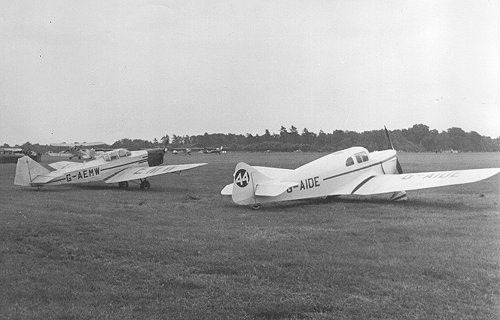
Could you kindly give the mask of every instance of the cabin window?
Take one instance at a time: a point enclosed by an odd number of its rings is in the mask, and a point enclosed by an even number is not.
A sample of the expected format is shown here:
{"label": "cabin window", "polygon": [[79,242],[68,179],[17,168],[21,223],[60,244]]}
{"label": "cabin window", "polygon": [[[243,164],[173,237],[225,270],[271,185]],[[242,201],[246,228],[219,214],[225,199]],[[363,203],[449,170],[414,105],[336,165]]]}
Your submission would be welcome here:
{"label": "cabin window", "polygon": [[103,154],[103,159],[106,161],[111,161],[110,156],[108,153],[104,153],[106,154]]}
{"label": "cabin window", "polygon": [[350,158],[347,158],[346,162],[346,166],[350,166],[354,164],[354,161],[352,157],[348,157]]}
{"label": "cabin window", "polygon": [[354,155],[355,156],[358,163],[360,163],[365,162],[369,160],[368,155],[367,156],[366,152],[361,152]]}

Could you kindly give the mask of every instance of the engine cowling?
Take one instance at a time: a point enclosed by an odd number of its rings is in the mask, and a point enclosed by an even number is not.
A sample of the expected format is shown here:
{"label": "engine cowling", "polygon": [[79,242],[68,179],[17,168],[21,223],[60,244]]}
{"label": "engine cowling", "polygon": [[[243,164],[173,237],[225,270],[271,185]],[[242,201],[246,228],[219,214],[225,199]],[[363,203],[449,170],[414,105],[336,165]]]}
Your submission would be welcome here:
{"label": "engine cowling", "polygon": [[149,149],[151,150],[147,150],[148,156],[148,165],[151,167],[157,166],[162,164],[163,163],[165,151],[161,149]]}

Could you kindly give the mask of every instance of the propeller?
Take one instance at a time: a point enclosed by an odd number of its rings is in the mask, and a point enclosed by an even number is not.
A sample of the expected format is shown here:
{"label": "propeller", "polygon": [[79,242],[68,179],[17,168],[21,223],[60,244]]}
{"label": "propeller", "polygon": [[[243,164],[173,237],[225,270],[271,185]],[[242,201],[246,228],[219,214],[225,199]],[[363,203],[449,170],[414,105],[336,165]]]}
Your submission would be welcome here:
{"label": "propeller", "polygon": [[[393,146],[393,144],[388,131],[386,127],[384,126],[385,133],[389,142],[391,149],[395,150]],[[396,155],[396,168],[399,174],[402,174],[403,172],[402,168],[400,164],[399,160]]]}

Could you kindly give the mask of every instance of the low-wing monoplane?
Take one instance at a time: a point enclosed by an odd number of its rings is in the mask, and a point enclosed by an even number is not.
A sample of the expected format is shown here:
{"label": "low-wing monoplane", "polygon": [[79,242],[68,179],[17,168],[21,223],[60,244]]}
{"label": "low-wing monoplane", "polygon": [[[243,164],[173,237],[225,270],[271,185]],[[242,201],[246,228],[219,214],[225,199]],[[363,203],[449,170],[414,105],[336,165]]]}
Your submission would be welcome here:
{"label": "low-wing monoplane", "polygon": [[203,151],[203,153],[212,154],[212,153],[223,154],[227,153],[227,150],[229,149],[222,147],[224,146],[219,146],[221,147],[209,148],[205,148]]}
{"label": "low-wing monoplane", "polygon": [[186,155],[191,155],[191,152],[198,151],[196,152],[201,152],[205,154],[211,154],[215,153],[220,154],[226,154],[228,149],[222,146],[220,147],[196,147],[186,148],[182,147],[176,148],[175,147],[165,148],[172,152],[172,154],[177,154],[181,151]]}
{"label": "low-wing monoplane", "polygon": [[146,190],[150,188],[150,184],[147,178],[153,176],[164,174],[184,171],[205,165],[207,163],[201,163],[166,165],[160,165],[163,163],[165,151],[161,149],[130,151],[126,149],[115,149],[115,150],[104,152],[95,159],[87,162],[81,163],[66,161],[55,162],[48,165],[54,170],[52,172],[27,156],[18,159],[14,185],[38,187],[48,185],[59,185],[80,183],[102,181],[106,183],[118,183],[119,188],[128,188],[128,181],[139,181],[140,188]]}
{"label": "low-wing monoplane", "polygon": [[406,191],[420,189],[469,183],[483,180],[500,172],[500,168],[494,168],[414,173],[404,173],[398,159],[387,130],[385,131],[392,149],[382,151],[368,152],[364,147],[353,147],[330,154],[308,163],[294,170],[268,167],[252,166],[242,162],[237,164],[233,177],[233,183],[229,184],[222,189],[221,194],[231,196],[233,201],[239,205],[252,205],[254,209],[260,208],[261,204],[275,202],[322,197],[348,195],[371,195],[387,193],[393,193],[389,200],[395,201],[407,199]]}
{"label": "low-wing monoplane", "polygon": [[99,156],[105,151],[111,151],[108,149],[96,149],[95,146],[107,145],[103,142],[86,142],[78,143],[80,142],[70,143],[64,143],[50,143],[51,146],[59,147],[68,148],[65,152],[61,153],[48,152],[47,154],[51,156],[67,156],[70,160],[73,158],[77,158],[81,160],[91,160],[95,159]]}

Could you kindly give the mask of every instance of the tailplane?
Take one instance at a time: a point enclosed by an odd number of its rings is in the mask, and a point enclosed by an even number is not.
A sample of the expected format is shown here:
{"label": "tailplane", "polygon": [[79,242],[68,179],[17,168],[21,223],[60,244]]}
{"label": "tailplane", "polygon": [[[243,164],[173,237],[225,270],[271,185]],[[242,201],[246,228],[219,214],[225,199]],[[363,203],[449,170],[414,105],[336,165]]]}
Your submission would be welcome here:
{"label": "tailplane", "polygon": [[31,186],[34,179],[38,176],[44,174],[51,172],[42,166],[38,163],[27,156],[22,156],[24,157],[18,159],[16,169],[14,184],[22,186]]}
{"label": "tailplane", "polygon": [[256,202],[255,196],[256,180],[256,175],[258,175],[258,171],[251,166],[245,163],[241,162],[236,165],[234,176],[234,181],[232,191],[232,199],[236,204],[245,205],[255,204]]}
{"label": "tailplane", "polygon": [[[297,182],[282,181],[272,178],[260,171],[257,167],[253,167],[245,163],[241,162],[236,165],[234,176],[234,182],[224,187],[220,194],[225,195],[231,195],[234,202],[240,205],[251,205],[258,206],[260,202],[264,200],[262,197],[276,197],[283,193],[288,189],[292,187],[297,186]],[[268,171],[274,168],[266,168]]]}
{"label": "tailplane", "polygon": [[232,188],[228,186],[224,189],[226,195],[231,190],[232,199],[236,204],[243,205],[256,205],[256,189],[259,183],[271,180],[270,178],[261,173],[253,167],[245,163],[241,162],[236,165],[234,176],[234,183],[232,184]]}

